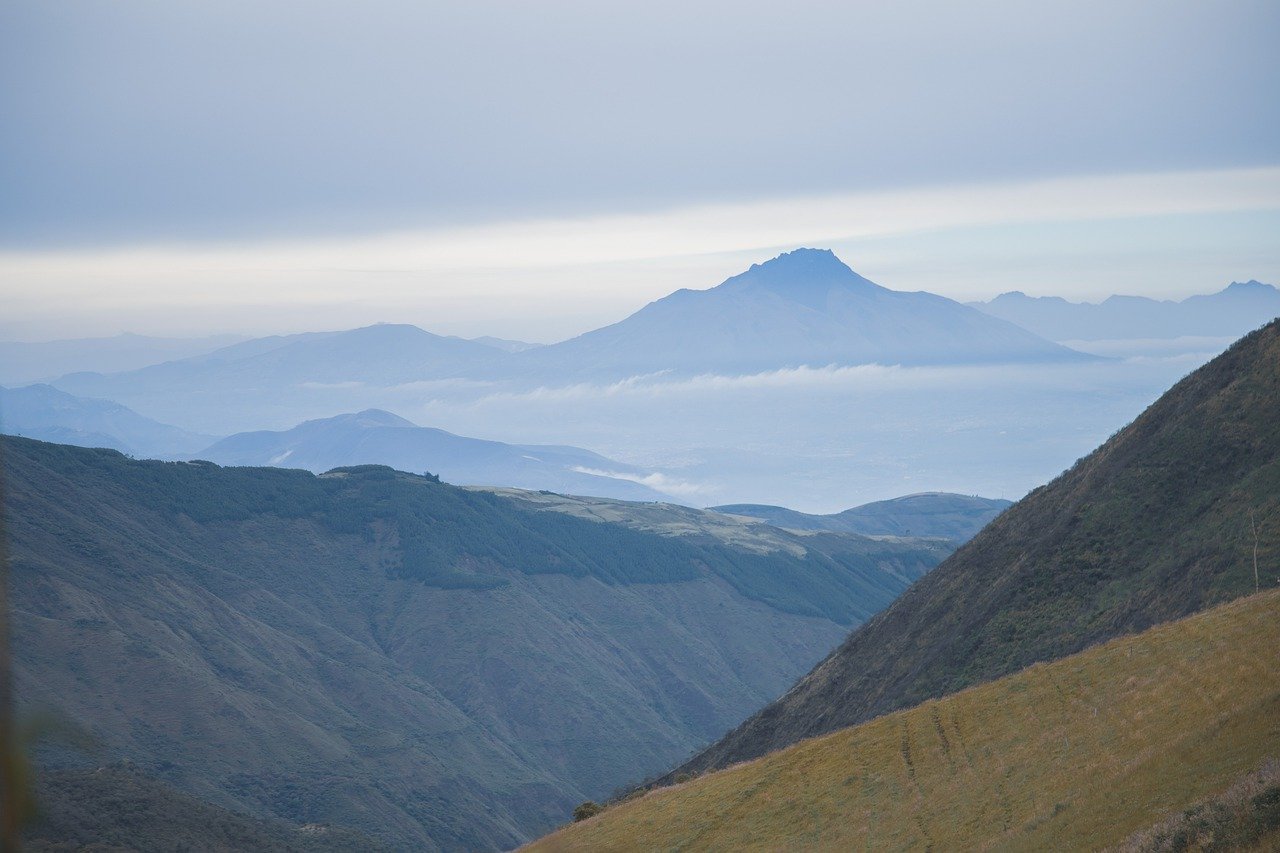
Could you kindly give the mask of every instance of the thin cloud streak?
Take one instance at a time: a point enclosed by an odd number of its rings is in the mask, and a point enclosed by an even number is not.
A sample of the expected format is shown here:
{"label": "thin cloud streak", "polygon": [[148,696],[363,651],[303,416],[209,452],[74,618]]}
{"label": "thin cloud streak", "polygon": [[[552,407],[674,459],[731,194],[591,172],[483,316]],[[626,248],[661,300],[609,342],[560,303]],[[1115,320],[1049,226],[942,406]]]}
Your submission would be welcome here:
{"label": "thin cloud streak", "polygon": [[91,251],[7,252],[0,254],[0,267],[6,274],[78,269],[122,268],[137,272],[180,265],[193,271],[256,272],[403,272],[423,269],[518,268],[593,264],[748,251],[813,241],[824,242],[994,223],[1108,219],[1156,215],[1280,209],[1280,166],[1266,168],[1068,178],[1001,184],[975,184],[923,189],[786,198],[735,204],[695,205],[654,213],[524,221],[462,228],[390,233],[382,236],[257,244],[237,243]]}
{"label": "thin cloud streak", "polygon": [[713,492],[712,486],[677,479],[658,472],[645,475],[596,469],[582,466],[575,466],[571,469],[576,472],[595,476],[606,477],[634,482],[677,497],[693,497]]}
{"label": "thin cloud streak", "polygon": [[1115,221],[1188,214],[1267,216],[1280,209],[1280,167],[1252,169],[1120,175],[766,200],[748,203],[687,206],[657,213],[553,219],[325,240],[156,246],[109,250],[0,252],[0,285],[5,293],[7,335],[81,320],[101,325],[127,318],[149,324],[153,333],[168,320],[176,333],[191,334],[203,326],[259,332],[301,330],[281,327],[294,318],[329,316],[350,326],[383,319],[420,323],[433,331],[553,340],[617,320],[649,301],[681,287],[706,288],[781,249],[805,245],[837,245],[900,235],[911,242],[954,230],[994,225]]}
{"label": "thin cloud streak", "polygon": [[[1113,382],[1123,374],[1121,366],[1183,366],[1190,370],[1217,354],[1220,350],[1174,352],[1161,355],[1143,354],[1086,365],[1075,364],[919,366],[868,364],[850,366],[796,367],[743,375],[702,374],[686,378],[674,378],[660,374],[634,376],[611,383],[579,383],[457,397],[435,396],[415,401],[424,407],[439,404],[472,410],[513,405],[600,401],[626,398],[648,400],[675,397],[705,398],[706,394],[793,390],[808,393],[826,390],[839,394],[863,392],[914,393],[931,390],[988,389],[994,385],[1038,387],[1091,388],[1104,376]],[[395,394],[425,390],[418,382],[384,389]]]}

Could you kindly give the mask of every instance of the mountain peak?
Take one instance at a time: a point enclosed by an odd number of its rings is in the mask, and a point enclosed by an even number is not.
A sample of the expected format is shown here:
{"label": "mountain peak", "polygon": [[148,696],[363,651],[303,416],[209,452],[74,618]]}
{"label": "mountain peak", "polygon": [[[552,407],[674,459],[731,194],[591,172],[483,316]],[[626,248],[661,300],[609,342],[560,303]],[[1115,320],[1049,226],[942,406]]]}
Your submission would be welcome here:
{"label": "mountain peak", "polygon": [[833,278],[853,279],[865,281],[829,249],[799,248],[792,251],[783,253],[763,263],[752,265],[744,275],[749,276],[776,276],[794,279]]}
{"label": "mountain peak", "polygon": [[302,423],[295,429],[330,429],[336,426],[347,427],[353,426],[360,429],[379,427],[402,427],[417,428],[416,424],[385,410],[372,408],[353,413],[346,413],[324,418],[309,420]]}
{"label": "mountain peak", "polygon": [[829,249],[800,248],[780,255],[763,263],[753,265],[745,272],[726,281],[722,286],[728,286],[732,289],[757,289],[766,291],[817,307],[815,300],[819,300],[834,288],[864,292],[883,291],[881,287],[857,274]]}
{"label": "mountain peak", "polygon": [[785,269],[789,271],[844,271],[853,272],[829,249],[819,249],[802,247],[789,252],[785,252],[761,264],[753,264],[749,270],[768,270]]}
{"label": "mountain peak", "polygon": [[1274,292],[1278,289],[1272,285],[1263,283],[1252,279],[1246,282],[1240,282],[1234,281],[1222,292],[1235,294],[1240,293],[1269,293]]}
{"label": "mountain peak", "polygon": [[399,416],[385,410],[370,408],[356,413],[351,417],[361,426],[417,427],[417,425]]}

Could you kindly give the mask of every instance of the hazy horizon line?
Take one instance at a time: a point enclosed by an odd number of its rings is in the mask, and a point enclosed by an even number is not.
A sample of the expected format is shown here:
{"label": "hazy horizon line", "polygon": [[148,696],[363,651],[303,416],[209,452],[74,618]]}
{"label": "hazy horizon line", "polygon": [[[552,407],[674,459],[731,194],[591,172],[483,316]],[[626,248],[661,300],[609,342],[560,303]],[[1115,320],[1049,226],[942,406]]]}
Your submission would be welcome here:
{"label": "hazy horizon line", "polygon": [[894,191],[782,197],[748,203],[684,205],[652,213],[533,220],[312,240],[159,244],[87,250],[0,250],[0,277],[8,305],[0,333],[5,339],[46,340],[99,336],[127,328],[135,333],[193,337],[223,332],[257,335],[307,329],[363,326],[379,320],[412,323],[447,335],[559,341],[618,320],[679,288],[706,289],[781,251],[807,246],[832,249],[861,274],[894,290],[926,290],[964,302],[1014,290],[1084,302],[1115,293],[1173,298],[1218,290],[1231,281],[1274,280],[1280,272],[1280,248],[1271,236],[1280,220],[1280,165],[1259,168],[1146,173],[949,185]]}

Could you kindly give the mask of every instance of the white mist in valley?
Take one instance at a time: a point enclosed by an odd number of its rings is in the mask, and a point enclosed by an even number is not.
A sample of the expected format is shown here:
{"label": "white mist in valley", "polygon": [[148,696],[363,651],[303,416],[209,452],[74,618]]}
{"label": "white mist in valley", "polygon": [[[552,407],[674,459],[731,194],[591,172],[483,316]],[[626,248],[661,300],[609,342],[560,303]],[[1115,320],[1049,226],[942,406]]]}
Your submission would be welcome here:
{"label": "white mist in valley", "polygon": [[381,389],[387,406],[418,423],[509,442],[569,443],[661,473],[665,484],[647,483],[692,505],[761,501],[814,512],[831,512],[869,501],[920,491],[943,490],[1013,499],[1053,477],[1134,417],[1180,377],[1205,362],[1211,354],[1194,352],[1084,364],[962,367],[860,367],[786,370],[742,377],[703,376],[676,380],[648,377],[603,385],[585,384],[517,392],[454,388],[425,394],[419,389]]}

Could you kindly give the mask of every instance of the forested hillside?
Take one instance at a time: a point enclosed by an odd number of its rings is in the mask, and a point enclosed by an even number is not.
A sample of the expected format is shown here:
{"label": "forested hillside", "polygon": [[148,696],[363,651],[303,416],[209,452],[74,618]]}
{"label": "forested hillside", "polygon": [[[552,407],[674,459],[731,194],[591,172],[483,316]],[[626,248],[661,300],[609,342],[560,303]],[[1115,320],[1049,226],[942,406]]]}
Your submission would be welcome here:
{"label": "forested hillside", "polygon": [[138,772],[224,808],[297,824],[322,823],[364,832],[396,847],[489,849],[509,847],[562,819],[575,803],[662,768],[777,694],[856,624],[946,555],[941,543],[777,533],[771,545],[743,548],[708,537],[668,536],[526,507],[513,499],[371,465],[316,475],[301,471],[131,460],[118,453],[8,438],[3,441],[12,573],[17,688],[23,710],[52,709],[95,736],[103,750],[85,761],[130,759]]}

